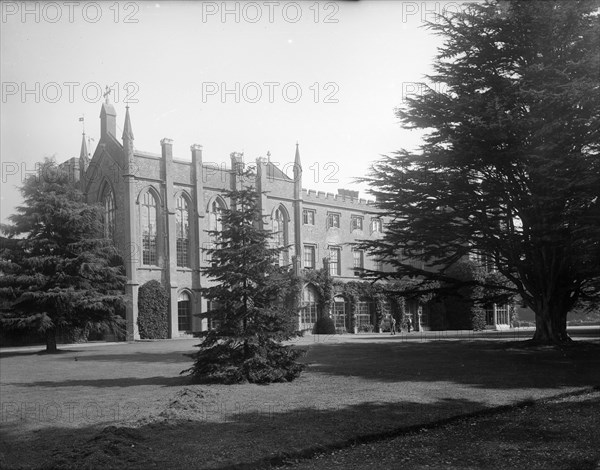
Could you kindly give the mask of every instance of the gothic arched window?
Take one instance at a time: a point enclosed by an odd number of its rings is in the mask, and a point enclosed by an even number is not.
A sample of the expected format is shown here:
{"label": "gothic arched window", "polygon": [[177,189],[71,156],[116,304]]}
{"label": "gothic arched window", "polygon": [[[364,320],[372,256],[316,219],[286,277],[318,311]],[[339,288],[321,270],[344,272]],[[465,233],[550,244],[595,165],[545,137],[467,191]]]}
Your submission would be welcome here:
{"label": "gothic arched window", "polygon": [[141,207],[141,224],[142,246],[142,261],[144,265],[158,265],[157,246],[157,203],[155,197],[150,191],[146,191],[143,195]]}
{"label": "gothic arched window", "polygon": [[182,267],[189,267],[189,206],[186,198],[182,194],[177,198],[176,205],[176,235],[177,239],[176,243],[177,251],[177,266]]}
{"label": "gothic arched window", "polygon": [[210,207],[209,218],[209,230],[214,231],[218,231],[218,232],[222,231],[222,224],[221,215],[224,208],[223,204],[219,199],[215,199],[212,203]]}
{"label": "gothic arched window", "polygon": [[[208,215],[209,223],[209,242],[207,248],[212,249],[216,248],[216,244],[218,240],[218,236],[216,232],[220,232],[223,230],[223,226],[221,217],[223,211],[226,207],[223,201],[219,196],[209,205],[209,211]],[[205,259],[207,262],[211,262],[211,255],[206,252]]]}
{"label": "gothic arched window", "polygon": [[181,291],[178,296],[178,328],[179,332],[184,332],[191,331],[191,302],[190,295],[185,291]]}
{"label": "gothic arched window", "polygon": [[[287,215],[280,206],[274,213],[272,223],[272,229],[275,247],[280,248],[286,248],[288,244],[288,220]],[[288,264],[288,250],[284,249],[279,254],[279,266],[284,266]]]}
{"label": "gothic arched window", "polygon": [[115,200],[113,192],[107,185],[102,198],[102,203],[103,211],[102,216],[103,228],[103,232],[104,238],[113,239],[114,241],[115,229],[115,215],[116,211],[115,204]]}
{"label": "gothic arched window", "polygon": [[315,287],[311,285],[307,285],[303,290],[302,295],[302,308],[300,312],[300,316],[301,330],[310,329],[313,327],[317,320],[318,316],[318,301],[319,295]]}

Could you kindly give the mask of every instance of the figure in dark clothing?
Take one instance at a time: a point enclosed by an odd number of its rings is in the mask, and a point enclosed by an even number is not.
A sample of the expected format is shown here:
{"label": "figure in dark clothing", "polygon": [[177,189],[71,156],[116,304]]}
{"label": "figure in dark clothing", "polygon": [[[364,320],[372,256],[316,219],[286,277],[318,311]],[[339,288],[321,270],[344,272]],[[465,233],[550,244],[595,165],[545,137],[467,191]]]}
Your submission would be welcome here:
{"label": "figure in dark clothing", "polygon": [[390,323],[391,335],[395,335],[396,333],[396,321],[394,317],[392,315],[390,318]]}
{"label": "figure in dark clothing", "polygon": [[408,316],[407,319],[407,332],[409,333],[411,332],[412,324],[412,320],[410,316]]}

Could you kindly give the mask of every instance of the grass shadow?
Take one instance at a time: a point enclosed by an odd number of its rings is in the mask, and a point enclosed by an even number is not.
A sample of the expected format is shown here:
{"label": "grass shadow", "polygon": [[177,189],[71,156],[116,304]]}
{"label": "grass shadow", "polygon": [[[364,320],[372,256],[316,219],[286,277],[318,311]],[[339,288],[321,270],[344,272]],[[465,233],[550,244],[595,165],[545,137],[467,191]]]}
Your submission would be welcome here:
{"label": "grass shadow", "polygon": [[[316,406],[296,408],[291,403],[251,404],[228,410],[203,404],[202,393],[181,394],[157,419],[140,422],[136,427],[120,427],[118,422],[101,429],[91,426],[76,430],[66,430],[60,427],[42,430],[28,442],[21,442],[10,435],[0,447],[5,465],[43,465],[47,468],[120,468],[143,469],[153,466],[157,468],[265,468],[294,459],[310,458],[320,453],[328,454],[337,449],[349,449],[361,444],[380,443],[369,447],[369,457],[375,462],[386,450],[380,447],[385,440],[414,436],[417,442],[432,441],[443,454],[453,452],[460,454],[463,448],[456,435],[467,435],[473,440],[479,439],[487,444],[461,458],[475,459],[473,468],[484,468],[490,453],[485,448],[497,448],[499,435],[506,443],[523,446],[522,459],[531,459],[530,450],[535,446],[551,446],[566,442],[570,449],[581,447],[589,453],[589,439],[579,444],[580,426],[561,436],[561,420],[548,424],[547,416],[572,413],[564,404],[553,404],[540,422],[532,423],[530,415],[522,414],[525,404],[491,408],[480,402],[451,398],[429,403],[402,401],[392,403],[368,402],[345,406],[320,408],[317,401]],[[580,407],[581,426],[598,425],[592,414],[600,403],[597,399]],[[465,425],[462,432],[446,433],[447,427]],[[426,463],[432,457],[417,451]],[[495,418],[505,413],[510,417],[509,421]],[[546,451],[545,459],[556,458]],[[400,449],[399,444],[393,444],[392,449]]]}
{"label": "grass shadow", "polygon": [[123,353],[109,354],[86,354],[77,356],[77,361],[102,362],[124,362],[153,363],[185,363],[183,362],[191,363],[192,359],[187,357],[186,353],[170,351],[165,353],[149,352]]}
{"label": "grass shadow", "polygon": [[257,462],[256,468],[264,468],[274,454],[286,455],[295,454],[307,456],[326,448],[346,447],[362,440],[375,440],[395,435],[402,430],[416,430],[442,419],[484,408],[483,404],[460,399],[442,401],[429,404],[406,402],[389,403],[366,402],[355,405],[321,408],[318,403],[310,407],[296,407],[294,403],[246,403],[230,409],[205,404],[193,393],[174,401],[156,419],[142,421],[136,427],[120,427],[118,422],[99,430],[97,425],[68,430],[59,426],[39,430],[27,443],[21,442],[7,426],[4,430],[5,439],[1,446],[6,467],[23,463],[23,455],[27,455],[28,465],[50,468],[148,468],[150,461],[157,468],[220,468],[242,463]]}
{"label": "grass shadow", "polygon": [[185,376],[166,377],[164,376],[155,376],[153,377],[126,377],[103,379],[77,379],[54,381],[42,381],[26,382],[8,383],[4,385],[10,385],[24,387],[40,387],[57,388],[80,387],[96,387],[100,388],[121,387],[130,387],[151,385],[166,386],[180,386],[185,385],[189,382],[189,378]]}
{"label": "grass shadow", "polygon": [[422,343],[392,341],[377,343],[323,343],[312,345],[305,359],[309,371],[335,376],[357,377],[368,380],[388,382],[452,382],[481,388],[500,389],[580,387],[600,385],[600,344],[586,343],[576,347],[562,349],[552,348],[529,348],[516,342],[482,341],[469,342],[441,341]]}

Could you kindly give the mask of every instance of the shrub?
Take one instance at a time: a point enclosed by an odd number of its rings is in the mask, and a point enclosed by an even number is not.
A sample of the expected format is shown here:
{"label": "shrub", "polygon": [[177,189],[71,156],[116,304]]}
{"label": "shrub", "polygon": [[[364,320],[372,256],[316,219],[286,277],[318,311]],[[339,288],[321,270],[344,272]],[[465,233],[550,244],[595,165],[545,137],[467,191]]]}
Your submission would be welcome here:
{"label": "shrub", "polygon": [[535,322],[518,320],[513,322],[513,327],[535,327]]}
{"label": "shrub", "polygon": [[484,330],[486,326],[485,311],[484,309],[478,306],[474,305],[471,309],[471,314],[472,330],[477,331]]}
{"label": "shrub", "polygon": [[314,326],[314,334],[336,334],[336,330],[334,321],[328,317],[322,317],[317,320]]}
{"label": "shrub", "polygon": [[59,330],[58,334],[57,334],[59,342],[68,343],[83,343],[88,341],[89,332],[85,328],[75,327],[63,331]]}
{"label": "shrub", "polygon": [[181,373],[191,373],[195,383],[215,383],[230,384],[247,382],[261,384],[266,384],[276,382],[290,382],[299,376],[306,365],[295,362],[305,351],[268,340],[259,344],[247,344],[248,350],[244,351],[244,346],[235,340],[225,339],[221,342],[216,343],[191,355],[195,360],[193,367]]}
{"label": "shrub", "polygon": [[138,297],[138,325],[141,339],[164,339],[168,338],[169,330],[168,311],[169,299],[167,292],[157,280],[153,280],[146,283],[139,288]]}

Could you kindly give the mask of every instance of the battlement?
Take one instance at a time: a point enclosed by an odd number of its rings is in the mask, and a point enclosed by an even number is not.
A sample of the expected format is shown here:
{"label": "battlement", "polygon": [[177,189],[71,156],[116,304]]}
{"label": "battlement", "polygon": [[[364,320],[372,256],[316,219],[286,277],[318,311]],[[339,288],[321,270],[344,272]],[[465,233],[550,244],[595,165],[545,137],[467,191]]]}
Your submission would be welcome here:
{"label": "battlement", "polygon": [[306,201],[311,201],[328,202],[346,205],[355,205],[370,206],[374,205],[375,201],[362,198],[354,197],[354,194],[358,195],[358,191],[344,191],[339,194],[336,194],[328,192],[312,190],[303,188],[302,191],[302,199]]}

